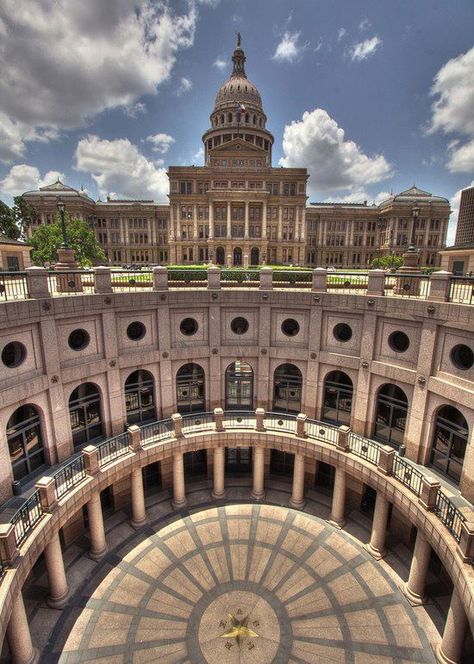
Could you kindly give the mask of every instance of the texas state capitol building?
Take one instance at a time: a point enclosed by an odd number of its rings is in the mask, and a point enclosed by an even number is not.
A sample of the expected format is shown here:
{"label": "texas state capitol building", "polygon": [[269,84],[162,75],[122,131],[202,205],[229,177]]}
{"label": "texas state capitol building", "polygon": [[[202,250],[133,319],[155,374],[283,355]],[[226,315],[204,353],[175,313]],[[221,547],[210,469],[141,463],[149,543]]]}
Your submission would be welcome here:
{"label": "texas state capitol building", "polygon": [[416,238],[420,266],[439,266],[438,250],[444,248],[450,211],[449,201],[414,186],[378,205],[325,203],[307,203],[308,169],[272,167],[273,134],[269,131],[260,93],[245,73],[245,54],[239,43],[232,56],[233,70],[230,77],[219,89],[210,119],[211,125],[203,136],[205,166],[169,167],[169,205],[161,205],[149,200],[111,200],[95,202],[82,191],[75,190],[58,182],[24,194],[25,198],[36,207],[39,215],[32,225],[51,222],[55,217],[58,197],[63,200],[69,213],[92,221],[110,264],[151,264],[212,262],[218,265],[232,266],[266,264],[290,264],[315,266],[367,267],[373,258],[393,254],[402,254],[409,241],[413,207],[419,208]]}

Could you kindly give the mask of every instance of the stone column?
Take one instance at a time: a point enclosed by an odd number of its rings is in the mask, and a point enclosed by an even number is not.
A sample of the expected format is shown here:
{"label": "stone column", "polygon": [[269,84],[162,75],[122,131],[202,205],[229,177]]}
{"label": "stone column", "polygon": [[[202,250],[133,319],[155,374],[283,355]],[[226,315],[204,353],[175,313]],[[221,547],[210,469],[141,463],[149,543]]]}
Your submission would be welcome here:
{"label": "stone column", "polygon": [[183,453],[178,452],[174,454],[173,459],[173,499],[172,504],[174,509],[180,509],[186,506],[187,502],[185,494],[184,462]]}
{"label": "stone column", "polygon": [[132,515],[131,524],[133,528],[138,529],[145,524],[147,520],[145,506],[145,501],[142,470],[141,468],[135,468],[131,474],[131,497]]}
{"label": "stone column", "polygon": [[464,639],[467,626],[467,617],[457,591],[454,587],[441,643],[436,653],[438,662],[445,664],[459,664],[461,661]]}
{"label": "stone column", "polygon": [[431,553],[431,546],[425,537],[422,531],[418,529],[410,570],[408,581],[404,585],[402,589],[412,606],[418,606],[426,603],[425,589],[426,579]]}
{"label": "stone column", "polygon": [[253,488],[250,496],[255,500],[261,500],[265,498],[264,483],[264,449],[259,447],[253,447]]}
{"label": "stone column", "polygon": [[213,474],[213,489],[211,494],[214,499],[223,499],[225,496],[225,447],[214,448],[213,463],[214,461]]}
{"label": "stone column", "polygon": [[39,658],[39,652],[33,647],[23,599],[21,591],[13,605],[9,621],[6,632],[11,654],[11,660],[13,664],[33,664],[37,662]]}
{"label": "stone column", "polygon": [[245,207],[244,228],[244,239],[247,240],[249,239],[249,201],[245,201]]}
{"label": "stone column", "polygon": [[366,546],[366,548],[377,561],[385,556],[385,539],[386,533],[388,512],[390,503],[382,494],[379,490],[377,495],[370,542]]}
{"label": "stone column", "polygon": [[262,205],[262,240],[266,241],[267,239],[267,204],[265,200]]}
{"label": "stone column", "polygon": [[98,561],[104,556],[107,550],[107,545],[106,541],[102,510],[99,492],[95,492],[92,496],[87,505],[91,546],[89,556],[94,560]]}
{"label": "stone column", "polygon": [[297,453],[294,456],[294,469],[293,474],[292,495],[289,503],[290,507],[297,509],[303,509],[305,504],[304,495],[304,482],[305,460],[304,455]]}
{"label": "stone column", "polygon": [[193,240],[196,242],[198,239],[198,220],[197,205],[195,202],[193,205]]}
{"label": "stone column", "polygon": [[332,501],[332,507],[329,522],[336,528],[341,529],[345,524],[345,505],[346,483],[346,473],[342,468],[336,467]]}
{"label": "stone column", "polygon": [[209,240],[214,239],[214,212],[213,203],[212,201],[209,205]]}
{"label": "stone column", "polygon": [[48,578],[49,592],[47,599],[47,603],[51,608],[62,609],[66,603],[69,593],[60,541],[58,532],[54,532],[51,541],[47,544],[44,550],[44,558]]}
{"label": "stone column", "polygon": [[281,205],[279,205],[278,208],[278,217],[277,236],[278,242],[282,242],[282,233],[283,229],[282,220],[283,209]]}
{"label": "stone column", "polygon": [[227,202],[227,239],[231,239],[232,235],[231,218],[231,201]]}

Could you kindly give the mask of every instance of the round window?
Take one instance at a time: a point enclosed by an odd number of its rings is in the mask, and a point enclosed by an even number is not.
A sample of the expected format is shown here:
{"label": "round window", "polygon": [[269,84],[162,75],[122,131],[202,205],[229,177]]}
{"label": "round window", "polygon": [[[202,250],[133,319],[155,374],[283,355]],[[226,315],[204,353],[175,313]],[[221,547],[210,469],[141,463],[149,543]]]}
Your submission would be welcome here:
{"label": "round window", "polygon": [[249,328],[249,323],[245,318],[241,317],[237,317],[232,320],[230,326],[233,333],[240,335],[245,334]]}
{"label": "round window", "polygon": [[26,358],[27,351],[25,346],[21,343],[16,341],[8,343],[3,349],[2,354],[2,360],[3,364],[9,368],[14,368],[19,366],[23,363]]}
{"label": "round window", "polygon": [[409,338],[405,332],[399,331],[394,331],[389,335],[388,339],[388,343],[391,349],[396,352],[405,352],[409,348],[410,342]]}
{"label": "round window", "polygon": [[294,319],[289,318],[284,320],[281,326],[282,332],[287,336],[293,336],[297,335],[300,329],[299,323]]}
{"label": "round window", "polygon": [[138,321],[134,321],[128,325],[127,330],[127,336],[132,340],[136,341],[141,340],[145,336],[146,332],[146,327],[142,322]]}
{"label": "round window", "polygon": [[180,328],[181,333],[187,336],[193,335],[197,332],[198,328],[198,324],[196,320],[192,318],[186,318],[181,321]]}
{"label": "round window", "polygon": [[83,329],[76,329],[71,332],[68,339],[68,343],[71,349],[78,351],[85,349],[88,345],[90,341],[90,337],[88,332]]}
{"label": "round window", "polygon": [[348,324],[344,323],[338,323],[333,329],[333,334],[336,339],[341,342],[346,342],[350,340],[352,336],[352,328]]}
{"label": "round window", "polygon": [[467,370],[471,368],[474,364],[474,353],[471,348],[464,344],[458,344],[452,348],[450,355],[451,360],[454,365],[459,369],[463,370]]}

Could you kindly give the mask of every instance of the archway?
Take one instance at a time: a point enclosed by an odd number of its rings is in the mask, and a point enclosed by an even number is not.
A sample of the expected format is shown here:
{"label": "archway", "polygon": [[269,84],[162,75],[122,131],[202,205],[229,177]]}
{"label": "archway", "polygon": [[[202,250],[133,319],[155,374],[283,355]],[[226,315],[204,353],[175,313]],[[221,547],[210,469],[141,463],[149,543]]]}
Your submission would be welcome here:
{"label": "archway", "polygon": [[462,413],[456,408],[449,405],[445,405],[440,408],[437,413],[435,423],[430,460],[430,464],[444,475],[459,483],[469,435],[467,422]]}
{"label": "archway", "polygon": [[225,265],[225,249],[222,247],[217,247],[216,252],[216,264],[219,265]]}
{"label": "archway", "polygon": [[254,374],[251,366],[247,363],[238,360],[227,367],[225,374],[225,410],[253,410],[253,388]]}
{"label": "archway", "polygon": [[203,368],[199,365],[194,363],[188,363],[180,368],[177,373],[176,380],[177,409],[179,413],[186,413],[201,412],[205,411],[205,377]]}
{"label": "archway", "polygon": [[151,373],[144,370],[137,370],[130,375],[125,382],[125,399],[127,422],[129,424],[143,423],[152,421],[156,419],[156,415],[154,399],[154,381]]}
{"label": "archway", "polygon": [[341,371],[333,371],[327,374],[324,383],[324,390],[322,416],[323,420],[342,425],[349,425],[351,416],[353,389],[353,385],[352,381],[348,375]]}
{"label": "archway", "polygon": [[374,438],[397,448],[403,443],[408,407],[408,400],[402,389],[393,384],[384,384],[379,390],[376,402],[374,433]]}
{"label": "archway", "polygon": [[253,267],[259,265],[259,248],[255,247],[251,249],[251,254],[250,259],[251,257],[250,263]]}
{"label": "archway", "polygon": [[234,266],[241,266],[242,264],[242,249],[239,247],[235,247],[233,251],[233,262]]}
{"label": "archway", "polygon": [[10,457],[14,479],[21,480],[45,464],[44,447],[39,413],[34,406],[29,404],[20,407],[14,411],[8,421],[6,431]]}
{"label": "archway", "polygon": [[301,412],[302,384],[302,375],[300,370],[294,364],[283,364],[276,368],[274,375],[273,406],[273,410],[279,412],[290,412],[297,413]]}
{"label": "archway", "polygon": [[70,420],[73,438],[73,445],[76,446],[95,441],[103,436],[103,427],[100,404],[101,399],[98,387],[92,383],[85,383],[78,386],[71,394],[69,400],[69,410]]}

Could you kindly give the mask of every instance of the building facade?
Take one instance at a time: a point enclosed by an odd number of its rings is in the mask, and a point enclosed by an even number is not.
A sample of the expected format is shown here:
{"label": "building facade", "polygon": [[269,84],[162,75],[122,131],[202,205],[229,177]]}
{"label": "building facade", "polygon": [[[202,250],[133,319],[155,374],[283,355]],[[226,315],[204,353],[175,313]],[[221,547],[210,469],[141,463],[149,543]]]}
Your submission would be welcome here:
{"label": "building facade", "polygon": [[87,219],[94,225],[97,237],[111,265],[135,264],[212,263],[224,266],[243,266],[263,264],[291,264],[312,266],[367,267],[373,258],[394,254],[401,255],[407,248],[411,230],[413,206],[420,207],[416,236],[420,265],[439,266],[438,250],[444,248],[450,211],[448,200],[413,187],[377,205],[326,203],[307,203],[308,169],[272,167],[273,134],[269,131],[260,93],[245,73],[245,54],[239,43],[232,56],[233,68],[230,78],[219,88],[210,118],[210,128],[203,134],[204,166],[169,166],[169,203],[161,205],[152,201],[122,200],[93,201],[82,191],[77,191],[58,182],[23,195],[39,212],[29,231],[38,224],[51,222],[55,217],[57,199],[61,198],[72,215]]}

